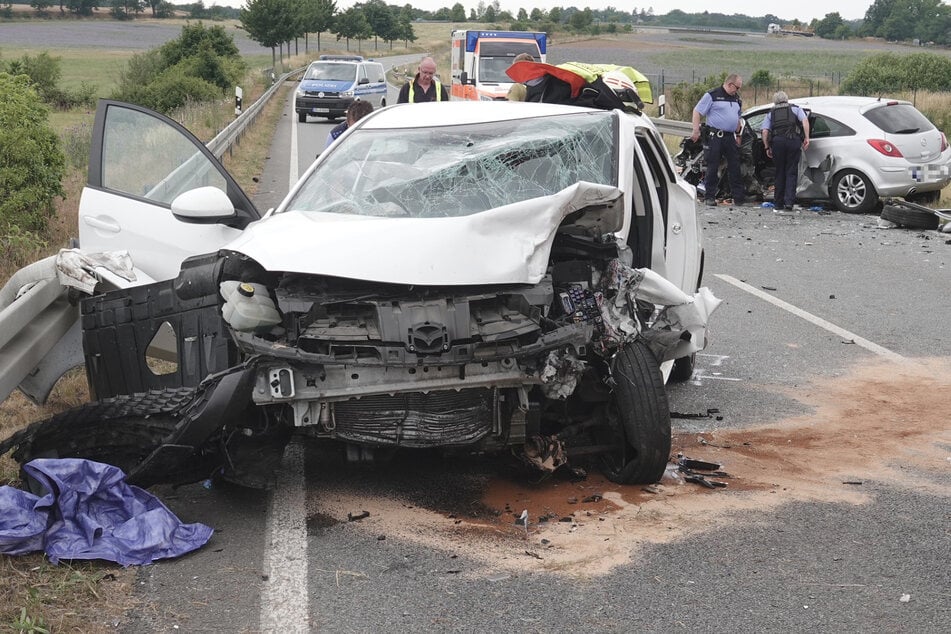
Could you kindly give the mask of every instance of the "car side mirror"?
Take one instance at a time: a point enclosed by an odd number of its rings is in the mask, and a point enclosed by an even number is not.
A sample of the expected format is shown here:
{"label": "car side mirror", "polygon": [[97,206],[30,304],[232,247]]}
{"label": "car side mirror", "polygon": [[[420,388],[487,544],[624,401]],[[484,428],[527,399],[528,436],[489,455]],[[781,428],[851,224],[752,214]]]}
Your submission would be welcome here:
{"label": "car side mirror", "polygon": [[468,82],[468,76],[466,71],[462,71],[460,74],[460,83],[465,86]]}
{"label": "car side mirror", "polygon": [[364,77],[365,78],[361,78],[358,82],[359,85],[369,84],[370,83],[368,78]]}
{"label": "car side mirror", "polygon": [[171,203],[171,211],[176,218],[184,222],[203,224],[212,224],[235,217],[236,213],[233,203],[224,191],[214,186],[204,186],[184,192],[175,198]]}

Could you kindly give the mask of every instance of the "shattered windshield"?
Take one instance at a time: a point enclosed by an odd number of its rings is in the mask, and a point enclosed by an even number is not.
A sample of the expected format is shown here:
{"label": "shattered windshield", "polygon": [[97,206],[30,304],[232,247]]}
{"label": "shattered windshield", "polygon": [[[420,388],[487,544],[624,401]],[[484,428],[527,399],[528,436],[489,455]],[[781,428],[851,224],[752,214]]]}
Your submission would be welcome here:
{"label": "shattered windshield", "polygon": [[615,116],[609,111],[593,111],[573,114],[464,125],[394,130],[358,129],[331,150],[324,163],[315,170],[284,209],[385,217],[456,217],[479,213],[493,208],[553,194],[580,181],[616,186],[615,143]]}

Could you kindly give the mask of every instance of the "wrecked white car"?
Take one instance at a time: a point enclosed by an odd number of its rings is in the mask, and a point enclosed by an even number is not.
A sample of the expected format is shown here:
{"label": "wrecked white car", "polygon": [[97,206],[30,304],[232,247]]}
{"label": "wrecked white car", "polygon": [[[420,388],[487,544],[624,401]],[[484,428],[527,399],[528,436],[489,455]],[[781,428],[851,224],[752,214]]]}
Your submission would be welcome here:
{"label": "wrecked white car", "polygon": [[575,459],[594,460],[609,478],[623,483],[656,482],[668,462],[671,434],[664,379],[690,377],[694,354],[706,344],[706,320],[719,301],[701,287],[702,249],[693,188],[677,177],[663,142],[646,115],[548,104],[456,102],[383,108],[364,118],[310,168],[279,206],[259,219],[255,208],[203,146],[176,123],[139,107],[104,100],[97,111],[90,174],[80,213],[82,255],[128,250],[132,270],[92,257],[83,269],[94,277],[92,294],[81,301],[83,355],[95,402],[31,427],[0,444],[22,462],[38,455],[81,456],[118,464],[139,484],[221,477],[251,485],[265,485],[293,431],[340,444],[353,460],[370,460],[377,450],[443,448],[484,452],[513,448],[530,464],[549,471]]}

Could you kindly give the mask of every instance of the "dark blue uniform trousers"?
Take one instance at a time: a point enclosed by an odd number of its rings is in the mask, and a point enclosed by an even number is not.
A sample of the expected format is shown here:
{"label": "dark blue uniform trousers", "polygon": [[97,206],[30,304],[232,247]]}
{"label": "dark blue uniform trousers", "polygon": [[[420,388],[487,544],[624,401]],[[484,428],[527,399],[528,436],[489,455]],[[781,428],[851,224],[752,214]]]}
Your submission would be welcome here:
{"label": "dark blue uniform trousers", "polygon": [[774,165],[776,170],[774,200],[775,207],[782,206],[791,207],[795,204],[798,175],[798,167],[801,155],[802,140],[798,137],[790,137],[781,136],[770,138],[770,146],[772,151]]}
{"label": "dark blue uniform trousers", "polygon": [[745,191],[741,177],[739,149],[734,134],[730,132],[723,132],[721,137],[719,130],[714,130],[708,133],[705,145],[706,160],[705,191],[705,200],[715,200],[719,183],[719,167],[722,158],[726,158],[731,191],[735,204],[741,204],[745,198]]}

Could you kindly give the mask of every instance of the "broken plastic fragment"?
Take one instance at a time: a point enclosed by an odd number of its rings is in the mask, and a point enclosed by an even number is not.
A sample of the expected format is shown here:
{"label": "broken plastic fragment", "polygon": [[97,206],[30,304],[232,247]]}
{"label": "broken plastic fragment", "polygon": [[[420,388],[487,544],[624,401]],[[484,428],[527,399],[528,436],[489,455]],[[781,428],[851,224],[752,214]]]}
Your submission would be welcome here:
{"label": "broken plastic fragment", "polygon": [[688,469],[696,469],[710,471],[715,471],[720,469],[722,465],[717,463],[710,462],[683,457],[678,460],[678,464],[682,467]]}
{"label": "broken plastic fragment", "polygon": [[133,270],[133,263],[128,251],[114,251],[88,254],[76,249],[61,249],[56,258],[56,267],[58,280],[63,286],[76,288],[88,294],[92,294],[102,275],[103,270],[129,282],[135,282],[137,278]]}

